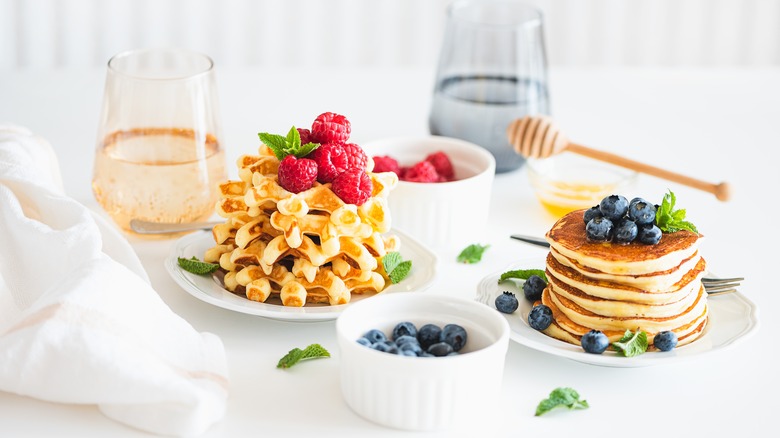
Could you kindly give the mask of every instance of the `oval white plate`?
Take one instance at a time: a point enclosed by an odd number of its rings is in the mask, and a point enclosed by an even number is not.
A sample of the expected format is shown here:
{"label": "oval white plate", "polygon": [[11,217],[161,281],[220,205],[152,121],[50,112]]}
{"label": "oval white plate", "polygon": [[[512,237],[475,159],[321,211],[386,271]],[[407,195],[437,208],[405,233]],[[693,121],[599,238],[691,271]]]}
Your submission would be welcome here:
{"label": "oval white plate", "polygon": [[518,269],[544,269],[544,259],[536,259],[525,262],[515,263],[484,278],[478,285],[476,300],[494,308],[495,298],[504,291],[514,292],[520,304],[518,310],[512,314],[504,314],[510,325],[510,339],[520,344],[536,350],[588,364],[612,367],[640,367],[670,363],[694,357],[731,346],[755,332],[758,326],[758,310],[756,305],[739,292],[716,296],[708,297],[709,315],[710,320],[702,336],[690,344],[676,348],[669,352],[650,352],[629,358],[619,356],[614,352],[609,351],[599,355],[587,353],[579,346],[552,338],[530,327],[527,318],[532,306],[525,298],[521,287],[515,282],[509,281],[498,285],[498,280],[503,272]]}
{"label": "oval white plate", "polygon": [[[211,232],[199,232],[182,237],[176,241],[165,263],[166,269],[175,282],[194,297],[213,305],[238,312],[284,321],[323,321],[336,319],[348,304],[335,306],[325,305],[308,305],[302,308],[288,307],[279,304],[256,302],[224,289],[219,281],[210,275],[203,276],[190,273],[178,267],[178,257],[189,258],[194,256],[202,260],[204,252],[214,244]],[[400,231],[392,230],[391,234],[397,235],[401,240],[400,250],[403,260],[412,260],[412,271],[402,282],[388,286],[382,293],[404,292],[418,292],[429,288],[435,276],[438,260],[434,253]],[[350,301],[355,302],[369,298],[376,294],[354,294]]]}

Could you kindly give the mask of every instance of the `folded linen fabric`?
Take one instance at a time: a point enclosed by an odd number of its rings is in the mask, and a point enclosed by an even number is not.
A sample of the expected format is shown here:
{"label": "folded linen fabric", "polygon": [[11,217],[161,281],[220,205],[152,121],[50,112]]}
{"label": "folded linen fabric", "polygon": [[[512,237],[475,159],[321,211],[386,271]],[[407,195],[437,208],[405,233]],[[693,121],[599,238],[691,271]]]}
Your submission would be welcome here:
{"label": "folded linen fabric", "polygon": [[47,142],[22,128],[0,125],[0,390],[50,401],[63,403],[96,404],[107,417],[137,428],[162,435],[190,436],[199,435],[224,416],[228,386],[225,352],[220,339],[213,334],[199,333],[188,323],[170,310],[150,285],[140,263],[126,240],[102,220],[63,192],[55,154]]}

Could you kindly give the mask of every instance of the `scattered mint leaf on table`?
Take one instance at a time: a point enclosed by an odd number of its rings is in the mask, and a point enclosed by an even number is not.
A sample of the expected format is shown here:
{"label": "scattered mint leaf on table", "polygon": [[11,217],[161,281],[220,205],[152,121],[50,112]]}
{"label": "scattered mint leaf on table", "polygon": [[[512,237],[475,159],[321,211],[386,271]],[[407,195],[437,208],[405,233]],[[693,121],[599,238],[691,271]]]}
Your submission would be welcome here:
{"label": "scattered mint leaf on table", "polygon": [[319,344],[311,344],[302,350],[299,348],[295,348],[291,350],[283,357],[279,361],[276,368],[290,368],[301,360],[321,358],[330,357],[330,353],[323,347]]}
{"label": "scattered mint leaf on table", "polygon": [[585,400],[580,400],[580,396],[577,391],[571,388],[564,387],[560,387],[555,389],[550,393],[549,397],[541,401],[538,405],[534,416],[539,416],[544,414],[557,407],[565,407],[570,410],[579,409],[585,409],[589,408],[588,402]]}
{"label": "scattered mint leaf on table", "polygon": [[219,268],[219,265],[211,263],[204,262],[200,260],[193,256],[193,257],[189,259],[178,257],[178,265],[184,270],[197,275],[204,275],[209,274],[215,271]]}
{"label": "scattered mint leaf on table", "polygon": [[618,352],[618,354],[627,357],[632,357],[646,352],[648,345],[648,341],[647,334],[643,331],[640,330],[635,333],[627,329],[624,335],[619,341],[611,343],[614,349]]}
{"label": "scattered mint leaf on table", "polygon": [[293,155],[299,158],[306,156],[319,146],[319,143],[308,143],[302,146],[300,134],[294,125],[285,136],[267,133],[258,133],[260,140],[273,151],[275,155],[280,161],[288,155]]}
{"label": "scattered mint leaf on table", "polygon": [[517,279],[526,280],[533,275],[537,275],[543,279],[547,282],[547,278],[544,270],[540,269],[522,269],[518,270],[512,270],[502,273],[498,281],[499,284],[507,280],[512,279]]}
{"label": "scattered mint leaf on table", "polygon": [[471,244],[462,250],[460,254],[457,257],[457,261],[461,263],[470,264],[476,263],[480,261],[486,249],[489,248],[489,245]]}
{"label": "scattered mint leaf on table", "polygon": [[675,210],[676,198],[675,194],[670,189],[663,199],[661,204],[656,211],[656,223],[663,233],[673,233],[682,230],[687,230],[698,234],[698,231],[694,224],[685,220],[687,210],[683,209]]}
{"label": "scattered mint leaf on table", "polygon": [[389,252],[382,258],[382,262],[384,270],[391,282],[391,283],[396,284],[406,278],[411,271],[412,263],[410,260],[404,261],[398,251],[392,251],[394,252]]}

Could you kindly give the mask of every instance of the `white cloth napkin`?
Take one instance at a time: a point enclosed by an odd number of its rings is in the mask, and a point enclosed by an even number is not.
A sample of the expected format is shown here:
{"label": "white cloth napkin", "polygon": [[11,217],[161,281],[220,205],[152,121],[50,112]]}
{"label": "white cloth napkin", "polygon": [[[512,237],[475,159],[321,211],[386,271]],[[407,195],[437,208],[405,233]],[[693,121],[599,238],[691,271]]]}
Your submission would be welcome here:
{"label": "white cloth napkin", "polygon": [[224,416],[228,389],[226,358],[221,340],[213,334],[196,332],[191,325],[170,310],[153,289],[140,263],[126,240],[110,226],[79,203],[64,195],[55,154],[47,142],[22,128],[0,125],[0,390],[60,403],[96,404],[102,413],[117,421],[153,433],[177,436],[199,435]]}

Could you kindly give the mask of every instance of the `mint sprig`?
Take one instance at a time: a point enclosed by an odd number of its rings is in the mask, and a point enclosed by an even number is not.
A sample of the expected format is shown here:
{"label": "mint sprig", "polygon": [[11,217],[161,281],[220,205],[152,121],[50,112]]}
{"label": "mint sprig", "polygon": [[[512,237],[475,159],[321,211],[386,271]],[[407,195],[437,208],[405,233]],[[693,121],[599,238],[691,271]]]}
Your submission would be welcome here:
{"label": "mint sprig", "polygon": [[580,396],[577,391],[571,388],[564,387],[560,387],[555,389],[550,393],[549,397],[541,401],[538,405],[536,411],[535,416],[540,416],[558,407],[564,407],[570,410],[579,409],[586,409],[590,407],[586,400],[580,400]]}
{"label": "mint sprig", "polygon": [[304,157],[320,146],[320,144],[311,142],[304,145],[301,144],[300,134],[294,125],[285,136],[267,133],[258,133],[260,140],[273,151],[275,155],[280,161],[288,155],[293,155],[299,158]]}
{"label": "mint sprig", "polygon": [[198,275],[204,275],[209,274],[215,271],[219,268],[218,264],[209,263],[201,261],[194,256],[189,259],[179,257],[177,258],[179,266],[186,271]]}
{"label": "mint sprig", "polygon": [[512,270],[502,273],[498,281],[499,285],[500,284],[505,281],[512,279],[517,279],[526,280],[532,276],[532,275],[536,275],[542,278],[546,282],[548,282],[545,271],[541,269],[520,269],[518,270]]}
{"label": "mint sprig", "polygon": [[656,223],[663,233],[673,233],[682,230],[687,230],[698,234],[697,229],[694,224],[685,220],[686,214],[686,209],[681,209],[675,210],[676,198],[675,194],[670,190],[665,194],[661,204],[656,211]]}
{"label": "mint sprig", "polygon": [[277,365],[277,368],[290,368],[301,360],[321,358],[330,357],[330,353],[323,347],[319,344],[311,344],[302,350],[299,348],[295,348],[291,350],[284,356],[280,359]]}
{"label": "mint sprig", "polygon": [[388,252],[382,259],[383,267],[389,278],[392,284],[397,284],[409,275],[413,263],[409,260],[404,261],[399,252],[394,251],[392,252]]}
{"label": "mint sprig", "polygon": [[635,333],[630,330],[627,330],[620,340],[612,343],[612,347],[618,352],[618,355],[622,355],[626,357],[631,357],[646,353],[648,346],[648,342],[647,333],[640,330]]}
{"label": "mint sprig", "polygon": [[489,248],[489,245],[471,244],[462,250],[460,254],[457,257],[457,261],[461,263],[470,264],[476,263],[480,261],[486,249]]}

